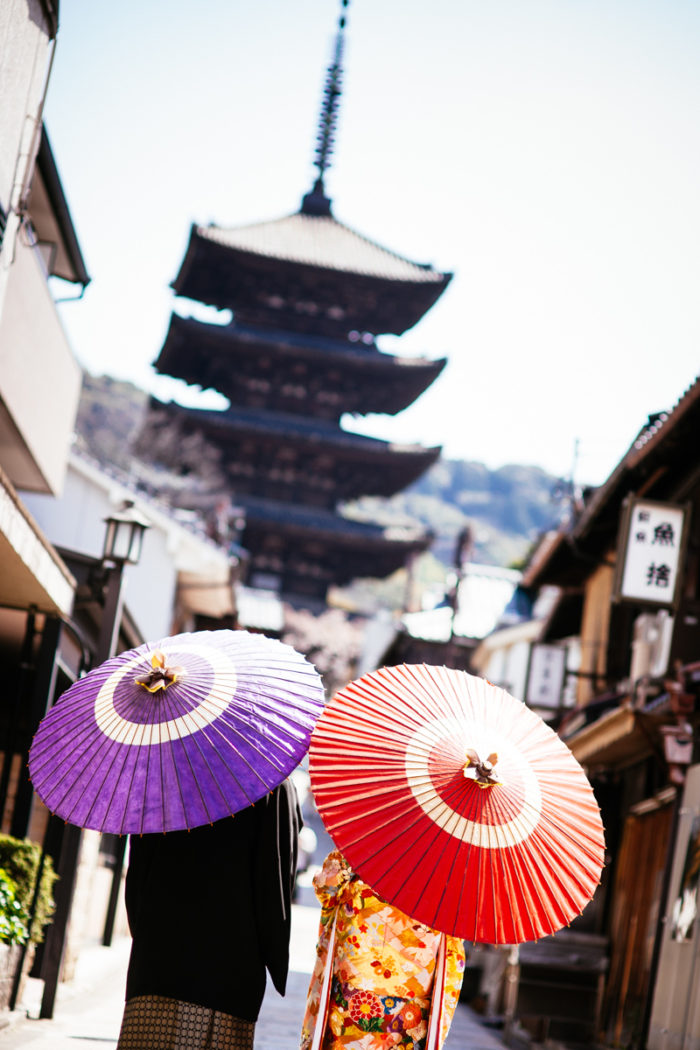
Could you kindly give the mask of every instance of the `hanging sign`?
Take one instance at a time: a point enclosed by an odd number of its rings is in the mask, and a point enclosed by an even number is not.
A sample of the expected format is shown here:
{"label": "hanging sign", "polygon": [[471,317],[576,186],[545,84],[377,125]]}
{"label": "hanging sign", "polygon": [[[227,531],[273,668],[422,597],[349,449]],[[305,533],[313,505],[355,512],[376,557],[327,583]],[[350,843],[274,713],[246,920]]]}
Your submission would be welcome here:
{"label": "hanging sign", "polygon": [[625,501],[618,543],[616,577],[613,596],[616,600],[661,606],[675,606],[678,595],[689,511],[688,505],[676,505],[631,497]]}
{"label": "hanging sign", "polygon": [[566,662],[566,649],[562,646],[538,644],[531,647],[526,696],[526,702],[530,707],[555,709],[561,706]]}

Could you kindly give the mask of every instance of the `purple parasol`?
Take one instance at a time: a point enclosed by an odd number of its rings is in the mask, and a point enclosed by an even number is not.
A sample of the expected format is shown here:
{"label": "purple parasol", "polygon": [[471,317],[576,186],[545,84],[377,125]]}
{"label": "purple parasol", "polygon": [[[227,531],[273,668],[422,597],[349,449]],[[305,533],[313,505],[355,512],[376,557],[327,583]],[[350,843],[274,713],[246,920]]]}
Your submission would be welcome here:
{"label": "purple parasol", "polygon": [[39,724],[29,755],[29,773],[36,792],[52,813],[77,826],[119,834],[162,832],[196,827],[232,814],[252,804],[282,782],[306,753],[312,728],[323,708],[323,687],[318,673],[304,657],[284,643],[244,631],[221,630],[182,634],[144,645],[107,661],[73,684]]}

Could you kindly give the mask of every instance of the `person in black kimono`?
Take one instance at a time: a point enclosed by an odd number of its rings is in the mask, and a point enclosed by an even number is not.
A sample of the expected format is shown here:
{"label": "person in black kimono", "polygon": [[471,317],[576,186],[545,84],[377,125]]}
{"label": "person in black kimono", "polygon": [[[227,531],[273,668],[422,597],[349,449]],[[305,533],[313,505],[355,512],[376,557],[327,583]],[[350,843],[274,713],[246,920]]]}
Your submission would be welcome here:
{"label": "person in black kimono", "polygon": [[191,830],[131,837],[126,886],[126,909],[133,941],[127,977],[125,1010],[117,1050],[142,1050],[150,1045],[175,1050],[248,1050],[253,1047],[254,1030],[266,986],[266,971],[280,995],[284,995],[288,970],[292,895],[296,869],[298,832],[303,822],[294,786],[288,779],[264,798],[231,817]]}

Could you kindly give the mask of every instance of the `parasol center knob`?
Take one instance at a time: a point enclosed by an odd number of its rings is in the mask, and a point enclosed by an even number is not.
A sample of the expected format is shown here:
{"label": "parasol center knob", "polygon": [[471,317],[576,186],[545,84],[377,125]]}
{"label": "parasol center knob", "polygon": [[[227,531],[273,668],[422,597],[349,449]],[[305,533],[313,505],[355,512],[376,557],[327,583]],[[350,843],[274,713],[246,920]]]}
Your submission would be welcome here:
{"label": "parasol center knob", "polygon": [[467,749],[466,754],[467,760],[463,768],[464,778],[473,780],[479,787],[486,788],[502,783],[495,768],[499,756],[494,752],[488,755],[483,761],[474,749]]}
{"label": "parasol center knob", "polygon": [[155,693],[161,690],[165,691],[169,686],[182,679],[186,672],[184,667],[177,665],[167,666],[164,652],[155,649],[151,657],[151,670],[146,674],[136,678],[135,683],[145,688],[149,693]]}

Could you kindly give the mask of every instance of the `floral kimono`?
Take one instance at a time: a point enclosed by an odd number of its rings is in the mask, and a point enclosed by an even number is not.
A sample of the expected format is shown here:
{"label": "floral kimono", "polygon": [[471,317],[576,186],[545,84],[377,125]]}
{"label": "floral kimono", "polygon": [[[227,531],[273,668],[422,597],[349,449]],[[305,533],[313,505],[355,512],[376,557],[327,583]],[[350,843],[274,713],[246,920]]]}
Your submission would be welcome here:
{"label": "floral kimono", "polygon": [[438,932],[417,922],[376,896],[372,890],[351,871],[340,852],[332,851],[313,883],[322,908],[316,964],[311,979],[302,1031],[301,1050],[383,1050],[392,1046],[404,1050],[437,1050],[444,1042],[457,1004],[463,976],[465,956],[462,940]]}

